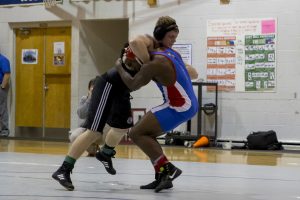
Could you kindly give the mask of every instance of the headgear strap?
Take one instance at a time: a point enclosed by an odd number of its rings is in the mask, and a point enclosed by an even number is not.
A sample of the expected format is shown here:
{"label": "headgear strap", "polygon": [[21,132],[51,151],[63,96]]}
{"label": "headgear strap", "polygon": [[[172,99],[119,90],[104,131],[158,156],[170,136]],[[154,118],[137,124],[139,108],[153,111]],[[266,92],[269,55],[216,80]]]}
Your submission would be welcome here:
{"label": "headgear strap", "polygon": [[128,43],[126,43],[123,49],[122,48],[120,59],[121,57],[121,65],[125,71],[129,73],[130,74],[132,75],[130,76],[134,76],[136,72],[131,69],[130,67],[125,64],[126,59],[132,60],[136,60],[141,66],[143,64],[141,60],[136,57],[131,48],[130,48]]}
{"label": "headgear strap", "polygon": [[134,60],[135,60],[141,65],[144,63],[137,57],[129,46],[125,48],[124,57],[123,56],[125,62],[125,59]]}
{"label": "headgear strap", "polygon": [[127,59],[134,60],[136,56],[135,55],[131,49],[132,48],[128,47],[125,49],[125,55]]}

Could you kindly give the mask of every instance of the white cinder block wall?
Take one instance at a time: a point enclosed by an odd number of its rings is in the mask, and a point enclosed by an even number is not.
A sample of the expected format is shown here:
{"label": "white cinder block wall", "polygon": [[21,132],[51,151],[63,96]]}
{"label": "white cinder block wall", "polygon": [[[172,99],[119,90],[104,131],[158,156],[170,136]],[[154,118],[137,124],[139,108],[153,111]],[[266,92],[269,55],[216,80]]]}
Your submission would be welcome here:
{"label": "white cinder block wall", "polygon": [[[156,16],[165,15],[169,15],[175,18],[180,28],[180,32],[177,43],[192,43],[192,60],[193,66],[197,68],[201,79],[206,79],[206,21],[210,19],[254,18],[263,18],[272,17],[277,18],[277,85],[276,92],[272,93],[267,93],[223,92],[219,93],[219,108],[218,139],[245,140],[250,131],[267,130],[272,129],[276,131],[280,141],[291,142],[300,142],[299,92],[300,62],[297,58],[300,54],[300,26],[296,24],[299,17],[300,5],[300,1],[294,0],[290,0],[283,2],[279,0],[231,0],[230,5],[220,5],[218,0],[199,1],[195,0],[187,1],[189,0],[176,2],[172,1],[159,1],[160,5],[158,9],[153,9]],[[149,28],[148,24],[144,24],[147,18],[152,18],[152,13],[146,12],[136,15],[136,19],[131,27],[131,34],[140,33],[139,29],[147,29],[150,33],[153,29],[153,25]],[[155,90],[155,87],[149,87],[134,93],[134,104],[141,108],[144,104],[145,100],[150,99],[152,94],[148,91]],[[158,103],[159,96],[155,91],[155,99],[152,103]],[[150,23],[154,24],[156,19]]]}
{"label": "white cinder block wall", "polygon": [[[206,79],[206,21],[210,19],[255,18],[277,18],[277,67],[276,92],[268,93],[259,93],[225,92],[219,93],[219,120],[218,139],[244,140],[251,131],[272,129],[276,131],[281,142],[300,142],[300,107],[299,96],[300,60],[300,27],[297,21],[300,17],[300,0],[231,0],[230,5],[221,5],[218,0],[158,0],[158,6],[154,8],[149,8],[146,0],[124,1],[111,0],[107,1],[102,0],[85,3],[81,2],[70,2],[65,0],[64,4],[46,11],[43,6],[0,8],[0,50],[13,61],[14,44],[12,31],[8,23],[17,22],[62,21],[72,21],[73,47],[78,45],[78,22],[82,19],[96,19],[129,18],[129,37],[145,33],[152,33],[157,17],[164,15],[169,15],[175,18],[180,28],[180,32],[177,42],[192,44],[192,62],[202,79]],[[153,83],[138,91],[133,93],[134,98],[133,107],[144,107],[148,109],[152,106],[161,103],[160,94]],[[78,100],[82,94],[78,93],[78,77],[80,76],[78,68],[78,48],[72,48],[72,127],[77,125],[74,115]],[[12,102],[10,109],[13,117],[14,106]]]}

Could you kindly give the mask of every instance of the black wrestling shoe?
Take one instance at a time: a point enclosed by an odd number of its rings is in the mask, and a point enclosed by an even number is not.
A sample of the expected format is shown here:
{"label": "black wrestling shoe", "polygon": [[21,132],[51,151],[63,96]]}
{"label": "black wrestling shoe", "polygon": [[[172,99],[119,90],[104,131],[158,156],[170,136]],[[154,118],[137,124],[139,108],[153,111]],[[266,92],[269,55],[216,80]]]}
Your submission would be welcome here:
{"label": "black wrestling shoe", "polygon": [[174,168],[170,171],[168,175],[169,175],[169,177],[171,180],[172,181],[176,178],[181,175],[182,172],[183,171],[178,168],[176,167]]}
{"label": "black wrestling shoe", "polygon": [[[140,186],[140,189],[155,189],[159,184],[161,180],[161,173],[155,173],[155,180],[152,182],[146,185],[144,185]],[[166,185],[165,189],[169,189],[173,187],[173,186],[172,182],[168,182],[170,183]]]}
{"label": "black wrestling shoe", "polygon": [[116,170],[113,168],[112,159],[110,158],[114,157],[115,152],[113,149],[114,153],[112,156],[107,155],[100,150],[96,153],[96,157],[104,166],[106,170],[109,174],[114,175],[116,174]]}
{"label": "black wrestling shoe", "polygon": [[161,174],[161,180],[157,187],[155,188],[155,192],[157,193],[164,189],[168,189],[169,185],[173,183],[171,182],[176,178],[181,175],[182,171],[183,170],[181,170],[170,163],[168,163],[164,168],[164,169]]}
{"label": "black wrestling shoe", "polygon": [[72,173],[72,169],[69,165],[68,163],[64,162],[62,166],[55,172],[52,174],[52,178],[59,182],[62,186],[66,188],[67,190],[72,191],[74,190],[74,187],[71,180],[70,175]]}

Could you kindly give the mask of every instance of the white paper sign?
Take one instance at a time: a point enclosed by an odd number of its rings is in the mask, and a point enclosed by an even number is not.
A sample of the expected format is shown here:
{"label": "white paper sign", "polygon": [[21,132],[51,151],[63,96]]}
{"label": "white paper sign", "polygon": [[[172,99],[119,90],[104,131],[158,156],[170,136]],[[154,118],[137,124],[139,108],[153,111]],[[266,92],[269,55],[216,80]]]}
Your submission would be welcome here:
{"label": "white paper sign", "polygon": [[65,52],[65,43],[63,42],[54,42],[54,54],[64,54]]}
{"label": "white paper sign", "polygon": [[185,63],[191,65],[192,65],[192,45],[190,44],[175,44],[171,47],[175,50],[179,53],[180,53],[182,58],[184,62]]}

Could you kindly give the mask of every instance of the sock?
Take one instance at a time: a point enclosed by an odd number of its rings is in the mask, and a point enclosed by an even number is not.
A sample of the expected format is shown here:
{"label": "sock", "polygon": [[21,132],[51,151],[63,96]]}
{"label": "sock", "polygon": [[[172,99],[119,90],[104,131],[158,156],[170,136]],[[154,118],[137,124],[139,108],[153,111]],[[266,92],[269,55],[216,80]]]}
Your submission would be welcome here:
{"label": "sock", "polygon": [[163,171],[164,169],[164,167],[163,166],[168,163],[169,163],[169,162],[165,155],[162,154],[162,155],[155,160],[154,163],[155,172],[156,172],[158,173]]}
{"label": "sock", "polygon": [[65,163],[67,163],[69,167],[71,167],[73,170],[76,161],[77,160],[69,156],[66,156],[64,162]]}
{"label": "sock", "polygon": [[157,172],[155,168],[155,161],[153,160],[151,160],[151,162],[154,168],[155,172],[155,180],[158,180],[160,175],[160,172]]}
{"label": "sock", "polygon": [[106,144],[101,148],[101,151],[105,154],[109,156],[114,156],[115,155],[115,151],[114,148],[116,147],[111,147]]}

